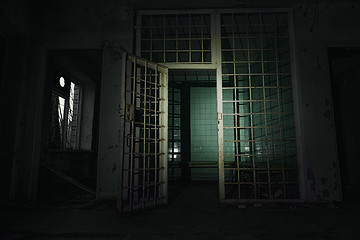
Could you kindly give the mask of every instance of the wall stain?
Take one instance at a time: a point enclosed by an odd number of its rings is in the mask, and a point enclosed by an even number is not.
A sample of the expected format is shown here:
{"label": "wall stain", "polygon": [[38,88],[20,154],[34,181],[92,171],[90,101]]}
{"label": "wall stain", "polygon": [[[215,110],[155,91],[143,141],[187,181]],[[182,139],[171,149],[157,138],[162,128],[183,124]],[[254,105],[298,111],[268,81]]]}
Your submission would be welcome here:
{"label": "wall stain", "polygon": [[330,110],[329,110],[325,112],[324,111],[323,116],[329,120],[330,120]]}

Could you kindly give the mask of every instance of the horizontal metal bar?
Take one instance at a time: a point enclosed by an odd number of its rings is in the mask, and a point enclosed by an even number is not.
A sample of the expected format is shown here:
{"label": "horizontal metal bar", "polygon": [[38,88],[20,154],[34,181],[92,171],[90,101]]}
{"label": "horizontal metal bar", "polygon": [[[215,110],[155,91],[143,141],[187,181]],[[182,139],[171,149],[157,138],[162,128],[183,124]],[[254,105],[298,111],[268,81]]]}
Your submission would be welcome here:
{"label": "horizontal metal bar", "polygon": [[[154,139],[156,138],[145,138],[145,139],[142,137],[134,137],[135,140],[141,140],[141,141],[145,140],[146,142],[147,143],[152,142],[152,143],[164,141],[165,139],[160,138]],[[131,138],[129,137],[124,137],[127,138]]]}
{"label": "horizontal metal bar", "polygon": [[[254,126],[250,127],[252,126],[246,127],[237,126],[231,127],[222,127],[225,129],[288,129],[295,128],[295,126],[279,126],[281,125],[277,126],[276,125],[274,126]],[[278,119],[275,120],[278,121]],[[269,133],[268,135],[270,135]],[[269,120],[268,121],[269,123]]]}
{"label": "horizontal metal bar", "polygon": [[[175,38],[143,38],[142,41],[166,41],[164,40],[169,41],[184,40],[182,41],[191,40],[211,40],[211,37],[185,37],[179,38],[173,37]],[[205,25],[201,27],[208,27]],[[150,29],[152,29],[152,27],[147,28]],[[171,28],[173,27],[169,27],[167,28]],[[146,29],[146,27],[143,28]],[[189,34],[190,36],[192,35],[190,34]],[[193,27],[192,25],[191,27]],[[195,25],[194,27],[196,27]],[[174,27],[175,29],[175,26]]]}
{"label": "horizontal metal bar", "polygon": [[197,70],[204,69],[213,70],[217,68],[217,65],[212,63],[186,63],[180,62],[178,63],[165,63],[164,65],[168,67],[170,69],[199,69]]}
{"label": "horizontal metal bar", "polygon": [[279,73],[223,73],[222,76],[291,76],[291,72],[287,73],[277,72]]}
{"label": "horizontal metal bar", "polygon": [[[158,138],[157,139],[151,138],[151,139],[152,143],[155,143],[164,141],[166,139]],[[141,143],[142,140],[143,142],[144,138],[137,137],[133,137],[133,139],[140,140],[135,142],[137,143]],[[129,139],[131,139],[130,135],[128,138],[127,136],[124,138]],[[145,140],[149,139],[150,138],[145,138]],[[150,142],[145,142],[148,143]]]}
{"label": "horizontal metal bar", "polygon": [[[247,63],[256,63],[260,64],[265,63],[289,63],[290,66],[290,61],[272,60],[266,60],[262,61],[254,60],[245,60],[243,61],[237,60],[235,61],[224,61],[221,63],[226,64]],[[256,50],[255,48],[254,50]]]}
{"label": "horizontal metal bar", "polygon": [[224,142],[296,142],[296,140],[294,139],[290,139],[274,140],[242,140],[238,139],[236,140],[224,140]]}
{"label": "horizontal metal bar", "polygon": [[136,107],[136,110],[148,111],[149,112],[154,112],[158,114],[164,114],[164,112],[162,111],[156,111],[152,109],[143,108],[139,107]]}
{"label": "horizontal metal bar", "polygon": [[136,56],[129,55],[128,58],[128,60],[132,62],[140,65],[145,67],[145,66],[153,70],[158,71],[162,73],[167,73],[168,69],[167,67],[161,64],[156,63],[140,57],[134,57]]}
{"label": "horizontal metal bar", "polygon": [[295,113],[293,112],[257,112],[255,113],[223,113],[223,116],[241,116],[239,117],[243,116],[256,115],[271,115],[269,114],[275,115],[279,114],[283,115],[288,114],[290,116],[291,116]]}
{"label": "horizontal metal bar", "polygon": [[[131,93],[135,93],[137,95],[144,96],[154,99],[161,101],[163,101],[166,99],[162,98],[158,98],[151,95],[144,94],[139,92],[129,91],[131,90],[126,90],[126,92]],[[148,103],[152,103],[154,102],[148,101],[146,102]]]}
{"label": "horizontal metal bar", "polygon": [[165,155],[165,153],[133,153],[134,156],[158,156]]}
{"label": "horizontal metal bar", "polygon": [[298,182],[286,182],[280,181],[282,182],[277,181],[279,182],[225,182],[225,185],[267,185],[284,184],[288,185],[293,184],[298,184]]}
{"label": "horizontal metal bar", "polygon": [[139,10],[138,13],[140,15],[173,15],[190,14],[210,14],[214,12],[214,10],[210,9],[194,9],[184,10],[181,9],[177,10]]}
{"label": "horizontal metal bar", "polygon": [[226,103],[238,103],[255,102],[291,102],[294,100],[290,99],[274,99],[276,100],[268,99],[263,99],[259,100],[224,100],[221,102]]}
{"label": "horizontal metal bar", "polygon": [[221,13],[230,13],[228,14],[245,13],[286,13],[293,10],[291,9],[293,8],[287,8],[281,7],[283,8],[239,8],[217,9],[216,12]]}
{"label": "horizontal metal bar", "polygon": [[[237,33],[238,32],[234,31],[235,34],[232,36],[224,36],[220,38],[223,39],[251,39],[255,38],[260,39],[264,39],[264,37],[274,37],[278,39],[289,39],[288,35],[280,35],[274,31],[270,32],[258,31],[250,32],[243,34],[236,35]],[[251,24],[251,26],[263,26],[260,24]],[[225,27],[229,27],[233,25],[231,25],[222,25]],[[276,26],[285,26],[287,25],[282,25],[280,24]],[[268,26],[272,26],[270,25],[265,25]],[[229,35],[232,33],[228,33]],[[246,23],[245,25],[242,26],[246,26]]]}
{"label": "horizontal metal bar", "polygon": [[[272,167],[266,168],[268,167],[264,168],[256,168],[250,167],[252,168],[238,167],[240,168],[234,167],[226,167],[223,169],[228,170],[234,170],[251,171],[255,170],[262,171],[263,171],[267,173],[268,170],[273,171],[277,171],[288,170],[290,171],[297,170],[297,168],[285,168],[287,167],[281,168],[282,167],[276,168],[270,168]],[[227,163],[226,161],[225,163]]]}
{"label": "horizontal metal bar", "polygon": [[[259,156],[272,157],[291,157],[296,156],[296,153],[291,153],[293,154],[224,154],[224,158],[225,156],[228,157],[252,157],[256,156],[261,157]],[[229,162],[228,160],[227,162]]]}
{"label": "horizontal metal bar", "polygon": [[194,49],[182,50],[167,50],[163,49],[165,50],[142,50],[143,53],[150,53],[148,52],[157,53],[175,53],[180,52],[180,53],[184,52],[189,53],[209,53],[212,51],[210,50],[198,50]]}
{"label": "horizontal metal bar", "polygon": [[140,15],[166,15],[185,14],[201,14],[222,13],[227,13],[231,14],[242,13],[286,13],[292,10],[291,8],[233,8],[229,9],[197,9],[181,10],[183,9],[175,10],[141,10],[137,13]]}
{"label": "horizontal metal bar", "polygon": [[[289,89],[289,91],[292,87],[290,85],[288,86],[258,86],[254,87],[256,86],[242,87],[224,87],[221,89],[226,90],[243,89],[264,89],[262,88],[269,89]],[[271,94],[274,95],[276,94]]]}
{"label": "horizontal metal bar", "polygon": [[162,125],[158,125],[149,123],[139,122],[135,122],[137,121],[133,122],[138,125],[140,125],[145,126],[143,125],[150,127],[159,128],[163,128],[166,126]]}
{"label": "horizontal metal bar", "polygon": [[[145,76],[145,74],[141,74],[141,76],[138,76],[134,79],[138,80],[137,83],[144,82],[145,84],[145,82],[149,84],[158,86],[159,87],[164,87],[164,85],[151,81],[146,80],[141,78],[141,77]],[[152,77],[155,75],[153,74],[146,74],[147,77]],[[146,88],[141,88],[144,89],[154,90],[154,88],[148,87]],[[132,79],[134,78],[133,76]]]}
{"label": "horizontal metal bar", "polygon": [[235,23],[236,24],[223,24],[219,25],[222,27],[239,26],[288,26],[288,24],[284,23],[275,23],[271,24],[263,23],[253,23],[249,24],[247,23],[243,24],[239,24]]}
{"label": "horizontal metal bar", "polygon": [[133,174],[139,174],[143,171],[145,170],[148,171],[163,170],[165,170],[165,168],[163,167],[159,168],[138,168],[132,169],[132,170],[128,168],[124,168],[124,171],[128,171],[127,172],[131,171],[136,172]]}
{"label": "horizontal metal bar", "polygon": [[266,204],[267,203],[294,203],[292,204],[299,203],[303,203],[304,201],[305,200],[297,199],[291,199],[293,198],[285,199],[287,198],[281,199],[276,199],[270,198],[268,199],[227,199],[221,200],[221,204],[247,204],[262,203]]}

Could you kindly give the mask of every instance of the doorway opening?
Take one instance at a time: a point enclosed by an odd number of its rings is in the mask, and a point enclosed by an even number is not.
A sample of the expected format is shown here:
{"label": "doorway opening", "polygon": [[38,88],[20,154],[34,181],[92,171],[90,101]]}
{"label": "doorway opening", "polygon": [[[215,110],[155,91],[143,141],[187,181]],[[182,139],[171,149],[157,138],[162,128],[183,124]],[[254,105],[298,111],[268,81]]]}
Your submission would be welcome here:
{"label": "doorway opening", "polygon": [[336,132],[338,155],[342,187],[343,200],[347,202],[352,202],[360,199],[360,178],[357,170],[360,166],[358,159],[357,148],[360,143],[360,141],[357,134],[360,130],[358,122],[360,121],[360,115],[359,111],[354,110],[354,106],[360,106],[360,101],[357,96],[360,85],[359,77],[360,73],[360,48],[343,48],[329,48],[328,51],[331,77],[332,99],[334,111],[334,117]]}
{"label": "doorway opening", "polygon": [[[229,203],[258,201],[265,202],[295,200],[299,199],[298,166],[292,88],[291,51],[287,11],[269,12],[254,11],[200,10],[193,12],[181,11],[177,12],[147,11],[139,12],[137,20],[137,54],[146,59],[163,64],[169,68],[169,120],[174,119],[169,124],[169,149],[169,180],[180,179],[191,181],[210,181],[217,176],[219,185],[218,194],[220,201]],[[217,121],[217,151],[213,152],[212,127],[213,121]],[[185,77],[198,79],[203,71],[206,80],[211,79],[209,85],[200,85],[198,80],[184,81]],[[216,113],[211,117],[207,116],[207,110],[211,111],[216,104]],[[218,155],[217,165],[213,166],[213,153]],[[213,105],[209,102],[215,100],[212,96],[217,98]]]}
{"label": "doorway opening", "polygon": [[170,202],[176,198],[188,184],[195,185],[204,185],[208,186],[205,191],[217,192],[213,195],[218,196],[218,154],[217,131],[217,105],[216,82],[216,70],[202,69],[173,69],[169,71],[169,109],[168,122],[169,126],[168,133],[168,156],[169,200]]}
{"label": "doorway opening", "polygon": [[42,142],[42,149],[39,173],[38,199],[44,201],[50,200],[55,201],[94,200],[95,196],[97,169],[97,150],[100,82],[102,65],[102,50],[94,49],[75,49],[63,50],[49,50],[47,57],[46,81],[45,94],[46,100],[44,106],[44,120]]}

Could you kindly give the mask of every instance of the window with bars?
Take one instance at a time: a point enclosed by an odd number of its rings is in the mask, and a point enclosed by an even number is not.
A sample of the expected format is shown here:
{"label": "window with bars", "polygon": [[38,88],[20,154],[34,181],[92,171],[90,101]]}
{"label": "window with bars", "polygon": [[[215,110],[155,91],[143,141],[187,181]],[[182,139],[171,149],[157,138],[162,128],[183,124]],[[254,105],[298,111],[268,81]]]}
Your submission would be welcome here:
{"label": "window with bars", "polygon": [[141,56],[152,61],[160,63],[211,63],[211,33],[210,14],[170,14],[166,15],[141,15]]}
{"label": "window with bars", "polygon": [[298,198],[298,185],[294,118],[291,81],[289,39],[287,13],[232,13],[221,15],[222,89],[223,93],[225,184],[225,199],[287,199]]}

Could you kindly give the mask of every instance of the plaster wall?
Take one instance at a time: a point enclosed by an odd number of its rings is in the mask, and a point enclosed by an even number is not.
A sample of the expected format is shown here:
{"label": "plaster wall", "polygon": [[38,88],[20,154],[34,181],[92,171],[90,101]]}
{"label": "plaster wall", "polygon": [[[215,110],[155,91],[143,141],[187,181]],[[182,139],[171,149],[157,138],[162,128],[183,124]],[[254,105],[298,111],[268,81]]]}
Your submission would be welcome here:
{"label": "plaster wall", "polygon": [[91,150],[92,140],[93,135],[92,137],[93,121],[94,115],[95,93],[95,84],[93,83],[86,83],[82,85],[82,91],[81,118],[81,122],[80,127],[81,125],[80,134],[80,149],[83,150]]}
{"label": "plaster wall", "polygon": [[[315,25],[313,25],[315,12],[311,9],[304,16],[305,6],[301,5],[293,5],[293,16],[294,88],[298,134],[299,161],[301,166],[300,173],[302,181],[302,195],[304,200],[309,202],[330,201],[336,201],[341,199],[340,181],[338,167],[335,132],[333,119],[329,69],[328,64],[327,47],[334,46],[358,46],[360,34],[357,24],[360,20],[359,9],[359,4],[353,4],[320,5],[320,14]],[[122,50],[133,53],[134,32],[133,25],[133,8],[175,8],[181,3],[173,3],[137,1],[122,2],[114,1],[81,1],[77,3],[66,1],[56,1],[47,4],[45,10],[38,10],[35,18],[36,28],[31,34],[32,38],[41,45],[34,50],[40,52],[55,48],[93,48],[104,49],[100,107],[98,192],[99,199],[116,198],[116,183],[118,176],[118,166],[115,164],[119,157],[118,142],[119,118],[118,107],[120,96],[121,59],[120,54]],[[220,1],[199,1],[191,7],[200,8],[225,7],[243,7],[236,1],[231,1],[219,6]],[[22,149],[35,154],[40,138],[37,133],[33,131],[32,150]],[[41,100],[41,95],[37,96],[27,113],[32,110],[40,111],[35,104]],[[32,80],[36,87],[42,84],[41,74],[37,74]],[[288,7],[291,3],[279,3],[273,5]],[[39,63],[44,62],[45,55],[38,54],[40,58]],[[37,158],[36,154],[27,155],[23,154],[32,158]],[[23,171],[31,171],[32,168],[24,168]],[[42,121],[32,122],[35,126]],[[43,71],[35,67],[34,71]],[[249,2],[245,7],[252,7]],[[40,86],[36,91],[42,91]],[[270,5],[263,3],[266,8]],[[181,9],[186,5],[182,4]]]}
{"label": "plaster wall", "polygon": [[298,94],[297,104],[299,108],[298,128],[300,129],[301,158],[303,181],[304,199],[311,202],[324,201],[336,201],[341,200],[341,195],[339,169],[337,155],[337,149],[334,126],[329,67],[328,60],[327,48],[334,46],[358,46],[360,38],[360,31],[356,24],[360,21],[359,9],[359,5],[334,5],[327,8],[323,5],[320,9],[324,9],[321,13],[315,25],[313,25],[313,12],[304,17],[304,12],[301,6],[294,7],[294,29],[295,73],[296,89],[293,90]]}

